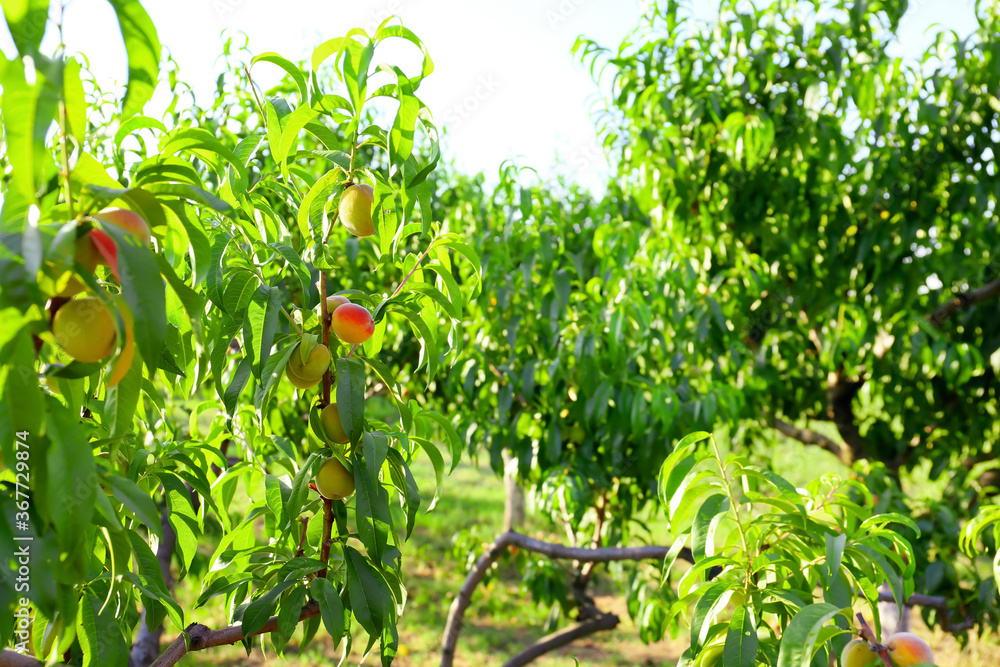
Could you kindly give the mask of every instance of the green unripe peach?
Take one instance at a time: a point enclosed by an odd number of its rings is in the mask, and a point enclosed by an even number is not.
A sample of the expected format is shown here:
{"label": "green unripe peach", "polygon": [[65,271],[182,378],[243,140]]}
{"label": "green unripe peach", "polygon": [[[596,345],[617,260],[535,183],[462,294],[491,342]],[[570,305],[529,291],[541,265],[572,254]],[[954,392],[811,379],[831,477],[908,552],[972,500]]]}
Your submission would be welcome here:
{"label": "green unripe peach", "polygon": [[867,643],[859,639],[853,639],[847,644],[842,652],[840,661],[841,667],[867,667],[871,665],[876,665],[881,662],[877,653],[871,650]]}
{"label": "green unripe peach", "polygon": [[899,632],[890,636],[885,643],[889,656],[896,667],[911,667],[925,663],[933,664],[935,659],[931,647],[920,637],[910,632]]}
{"label": "green unripe peach", "polygon": [[363,184],[349,186],[341,196],[338,209],[340,218],[345,227],[352,234],[360,237],[369,236],[375,233],[372,218],[373,194],[374,189],[369,185]]}
{"label": "green unripe peach", "polygon": [[315,479],[315,483],[318,491],[325,498],[333,500],[340,500],[348,497],[355,492],[355,482],[353,476],[336,457],[331,457],[325,461]]}
{"label": "green unripe peach", "polygon": [[722,656],[724,649],[724,643],[718,643],[707,647],[702,650],[695,662],[695,667],[723,667],[722,662]]}
{"label": "green unripe peach", "polygon": [[339,295],[332,295],[327,297],[326,301],[327,305],[327,313],[332,313],[339,306],[351,302],[346,297]]}
{"label": "green unripe peach", "polygon": [[111,313],[100,299],[92,296],[68,301],[57,310],[53,319],[52,332],[57,341],[67,354],[78,361],[86,363],[99,361],[108,357],[114,349],[116,332]]}
{"label": "green unripe peach", "polygon": [[374,319],[368,310],[362,306],[355,304],[348,303],[338,306],[333,313],[331,321],[331,328],[339,339],[350,344],[361,344],[368,340],[374,332]]}
{"label": "green unripe peach", "polygon": [[304,363],[299,350],[294,351],[288,361],[286,368],[286,374],[292,384],[300,389],[305,389],[316,385],[322,378],[329,367],[330,357],[329,349],[324,345],[316,345],[310,352],[308,359]]}
{"label": "green unripe peach", "polygon": [[327,437],[333,442],[339,444],[345,444],[349,442],[349,437],[342,425],[338,409],[336,403],[331,403],[322,410],[320,416],[322,426]]}

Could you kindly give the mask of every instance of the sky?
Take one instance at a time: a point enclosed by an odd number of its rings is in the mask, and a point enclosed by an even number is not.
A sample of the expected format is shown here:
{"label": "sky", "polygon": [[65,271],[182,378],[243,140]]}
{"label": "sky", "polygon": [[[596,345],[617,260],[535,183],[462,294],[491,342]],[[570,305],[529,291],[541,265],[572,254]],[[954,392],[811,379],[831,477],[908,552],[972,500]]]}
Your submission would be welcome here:
{"label": "sky", "polygon": [[[569,52],[579,34],[613,48],[637,25],[641,9],[638,0],[358,0],[350,3],[333,0],[144,0],[144,5],[157,27],[160,40],[179,63],[181,79],[192,85],[201,104],[208,104],[214,85],[224,30],[246,33],[252,52],[275,51],[295,61],[307,58],[315,46],[358,26],[372,32],[386,16],[395,15],[424,41],[435,63],[435,72],[421,85],[420,95],[439,125],[446,125],[445,156],[466,172],[482,171],[493,176],[505,158],[537,169],[546,179],[560,173],[597,192],[602,190],[610,170],[597,141],[591,110],[598,90],[586,68]],[[85,53],[104,90],[127,79],[125,53],[110,6],[106,0],[67,0],[64,28],[68,51]],[[975,30],[974,0],[912,0],[900,28],[900,55],[912,58],[923,52],[936,28],[956,30],[962,36]],[[688,4],[697,17],[708,20],[717,14],[718,3],[710,0],[694,0]],[[254,77],[266,86],[277,70],[263,63],[254,69]],[[383,59],[413,57],[399,39],[399,53],[387,49]],[[0,50],[13,53],[9,35],[0,29]],[[156,98],[146,113],[156,115]]]}

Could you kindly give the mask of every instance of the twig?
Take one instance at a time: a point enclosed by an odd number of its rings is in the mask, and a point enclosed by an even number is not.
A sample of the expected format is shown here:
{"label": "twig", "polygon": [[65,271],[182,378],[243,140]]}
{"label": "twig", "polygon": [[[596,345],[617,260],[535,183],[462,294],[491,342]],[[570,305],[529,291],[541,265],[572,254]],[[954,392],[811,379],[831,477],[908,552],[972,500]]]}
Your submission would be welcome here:
{"label": "twig", "polygon": [[[398,295],[410,278],[419,267],[422,262],[426,257],[433,244],[433,239],[428,246],[421,254],[411,270],[404,278],[397,287],[394,292],[390,295],[389,299],[391,299]],[[358,344],[354,344],[345,358],[350,358],[355,354]]]}
{"label": "twig", "polygon": [[815,445],[834,454],[839,460],[847,465],[851,465],[852,461],[849,449],[824,435],[807,428],[802,429],[775,417],[768,424],[784,435],[808,445]]}
{"label": "twig", "polygon": [[319,571],[318,576],[321,578],[327,578],[327,565],[329,560],[332,543],[332,529],[333,525],[332,504],[332,499],[322,498],[323,502],[323,512],[324,522],[321,547],[320,560],[324,563],[324,567]]}
{"label": "twig", "polygon": [[[968,616],[956,624],[951,623],[952,610],[948,607],[948,599],[943,596],[936,596],[914,593],[904,602],[904,606],[919,606],[943,611],[942,626],[945,631],[954,633],[970,629],[975,626],[975,620]],[[897,602],[891,592],[880,592],[878,598],[879,602]]]}
{"label": "twig", "polygon": [[583,637],[602,631],[614,629],[620,623],[618,615],[607,613],[581,623],[571,628],[551,634],[526,648],[504,663],[502,667],[519,667],[529,664],[539,657],[549,652]]}
{"label": "twig", "polygon": [[[507,547],[511,545],[555,559],[566,559],[587,562],[606,562],[628,560],[656,560],[665,558],[671,549],[667,546],[611,547],[592,549],[569,547],[561,544],[544,542],[513,531],[508,531],[500,535],[477,561],[467,576],[451,606],[442,640],[442,650],[441,667],[452,667],[464,615],[471,603],[472,595],[486,573]],[[693,563],[693,557],[689,549],[681,549],[678,557]]]}
{"label": "twig", "polygon": [[957,311],[979,303],[986,300],[1000,296],[1000,277],[982,287],[957,295],[946,303],[940,306],[927,318],[933,326],[940,327],[942,323]]}
{"label": "twig", "polygon": [[879,643],[873,632],[865,620],[862,614],[858,612],[857,617],[861,626],[860,634],[864,640],[868,642],[872,651],[876,652],[886,667],[893,667],[892,660],[889,658],[887,649]]}
{"label": "twig", "polygon": [[[241,626],[237,625],[218,630],[212,630],[203,625],[194,623],[185,628],[185,633],[179,636],[150,667],[168,667],[175,664],[188,653],[222,645],[234,644],[247,638],[244,634]],[[310,601],[303,607],[299,617],[300,622],[317,615],[320,611],[318,603],[314,601]],[[278,616],[272,616],[261,629],[251,635],[255,636],[276,631],[278,627]],[[190,642],[185,641],[185,634]]]}

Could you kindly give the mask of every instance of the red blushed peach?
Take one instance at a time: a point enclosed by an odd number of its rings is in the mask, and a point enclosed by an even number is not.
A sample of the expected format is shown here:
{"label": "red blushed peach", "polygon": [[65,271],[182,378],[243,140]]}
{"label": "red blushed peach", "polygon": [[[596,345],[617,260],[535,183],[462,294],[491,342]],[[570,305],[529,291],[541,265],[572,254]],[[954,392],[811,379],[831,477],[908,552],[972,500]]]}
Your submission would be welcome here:
{"label": "red blushed peach", "polygon": [[[148,245],[151,238],[150,229],[142,217],[132,211],[126,209],[112,208],[96,213],[93,217],[106,224],[114,225],[137,236],[144,245]],[[96,227],[90,231],[90,237],[100,256],[100,263],[109,266],[114,276],[118,280],[117,248],[113,239],[101,229]]]}
{"label": "red blushed peach", "polygon": [[332,316],[331,326],[336,336],[343,341],[352,344],[361,344],[368,340],[374,333],[374,319],[367,309],[359,305],[348,303],[337,307]]}
{"label": "red blushed peach", "polygon": [[110,208],[101,211],[93,216],[103,222],[117,226],[139,237],[144,245],[149,244],[151,237],[150,230],[145,220],[138,214],[128,209],[114,208]]}

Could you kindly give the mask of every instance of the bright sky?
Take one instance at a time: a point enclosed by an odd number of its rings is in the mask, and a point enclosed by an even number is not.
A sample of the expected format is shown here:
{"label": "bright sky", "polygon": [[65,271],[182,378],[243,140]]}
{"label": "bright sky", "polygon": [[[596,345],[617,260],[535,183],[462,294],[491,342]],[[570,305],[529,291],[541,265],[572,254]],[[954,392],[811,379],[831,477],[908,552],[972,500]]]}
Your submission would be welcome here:
{"label": "bright sky", "polygon": [[[420,94],[439,124],[447,126],[446,156],[467,172],[484,171],[492,177],[503,159],[515,158],[547,175],[562,173],[597,191],[602,190],[610,170],[597,143],[589,111],[596,89],[587,72],[569,52],[580,33],[614,49],[637,23],[640,11],[637,0],[372,0],[348,3],[331,0],[147,0],[143,3],[155,22],[161,41],[179,63],[181,78],[193,86],[201,103],[208,104],[217,71],[213,65],[221,49],[223,29],[247,33],[253,52],[275,51],[293,60],[306,59],[316,45],[359,26],[371,32],[388,14],[396,15],[425,42],[435,62],[435,72],[421,85]],[[127,78],[125,54],[110,5],[104,0],[68,0],[65,21],[66,39],[70,52],[85,52],[104,89]],[[963,35],[975,30],[974,0],[912,0],[899,32],[904,56],[920,54],[931,41],[929,26],[935,24]],[[716,15],[717,1],[693,0],[694,13],[707,20]],[[0,35],[0,49],[12,54],[10,38],[4,29]],[[265,71],[277,69],[261,65],[261,82],[268,83]]]}

